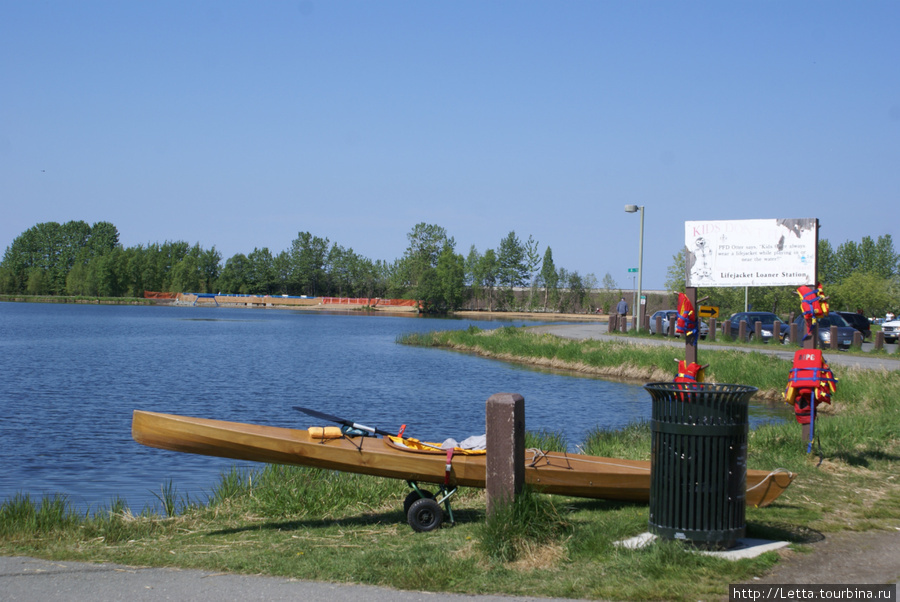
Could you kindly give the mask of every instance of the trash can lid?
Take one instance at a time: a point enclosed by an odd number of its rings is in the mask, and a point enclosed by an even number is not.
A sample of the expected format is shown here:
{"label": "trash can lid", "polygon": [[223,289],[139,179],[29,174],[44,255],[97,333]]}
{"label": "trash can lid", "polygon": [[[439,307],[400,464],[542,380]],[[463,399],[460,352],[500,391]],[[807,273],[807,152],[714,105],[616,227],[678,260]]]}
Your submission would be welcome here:
{"label": "trash can lid", "polygon": [[644,388],[651,391],[672,392],[676,392],[693,391],[707,393],[724,393],[728,394],[743,393],[748,393],[751,395],[758,391],[757,387],[746,385],[718,383],[682,383],[662,382],[646,383]]}

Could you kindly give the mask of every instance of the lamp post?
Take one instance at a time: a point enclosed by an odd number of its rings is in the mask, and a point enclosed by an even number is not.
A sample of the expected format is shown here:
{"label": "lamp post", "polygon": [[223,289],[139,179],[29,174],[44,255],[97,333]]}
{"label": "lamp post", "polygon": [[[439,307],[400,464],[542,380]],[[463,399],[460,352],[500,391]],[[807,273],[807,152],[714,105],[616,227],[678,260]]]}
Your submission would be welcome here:
{"label": "lamp post", "polygon": [[643,269],[642,265],[643,243],[644,221],[644,206],[631,205],[625,205],[624,210],[629,213],[634,213],[640,211],[640,227],[639,250],[639,259],[637,283],[637,311],[633,311],[633,315],[637,322],[634,330],[639,331],[642,325],[643,309],[641,302],[642,290],[642,277]]}

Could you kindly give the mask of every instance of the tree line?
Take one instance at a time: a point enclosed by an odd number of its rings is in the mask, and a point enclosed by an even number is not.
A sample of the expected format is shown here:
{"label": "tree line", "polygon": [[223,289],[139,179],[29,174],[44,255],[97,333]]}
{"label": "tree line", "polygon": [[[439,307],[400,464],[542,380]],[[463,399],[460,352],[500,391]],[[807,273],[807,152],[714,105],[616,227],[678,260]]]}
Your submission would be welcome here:
{"label": "tree line", "polygon": [[[0,265],[0,293],[8,294],[143,297],[144,291],[398,298],[421,300],[428,311],[443,312],[461,309],[542,311],[568,313],[601,311],[608,313],[623,292],[608,272],[599,283],[596,276],[555,266],[551,247],[542,249],[532,235],[523,241],[511,230],[496,247],[480,252],[473,244],[465,255],[457,251],[456,240],[437,224],[418,223],[407,233],[408,245],[403,256],[392,261],[372,260],[347,247],[308,232],[300,232],[287,249],[274,253],[265,247],[224,259],[218,250],[182,241],[141,244],[126,249],[120,244],[118,230],[111,222],[42,222],[20,234],[6,250]],[[869,316],[897,313],[900,296],[900,260],[889,234],[874,239],[867,236],[858,243],[849,240],[835,247],[826,239],[818,241],[819,274],[833,309],[860,311]],[[798,307],[795,287],[754,287],[746,290],[750,307],[786,315]],[[745,289],[705,288],[699,293],[726,315],[743,309]],[[673,293],[667,304],[674,308],[674,293],[684,289],[684,250],[674,256],[665,286]]]}
{"label": "tree line", "polygon": [[141,244],[126,249],[119,243],[119,230],[110,222],[71,221],[63,224],[52,222],[39,223],[18,236],[6,250],[0,265],[0,293],[13,294],[119,297],[143,297],[144,291],[398,298],[421,300],[428,311],[445,312],[460,309],[512,310],[519,309],[567,312],[581,312],[608,309],[621,292],[608,273],[599,294],[596,276],[556,267],[549,245],[542,253],[532,235],[524,243],[512,230],[495,248],[481,252],[471,245],[466,257],[456,251],[456,241],[440,225],[417,223],[407,235],[408,245],[402,257],[392,261],[372,260],[344,246],[308,232],[299,232],[289,248],[276,253],[263,246],[247,254],[239,253],[225,260],[215,247],[208,249],[182,241]]}
{"label": "tree line", "polygon": [[[895,251],[891,235],[887,234],[874,239],[867,235],[859,242],[847,241],[835,247],[826,239],[819,239],[817,254],[819,280],[822,284],[832,310],[859,312],[869,317],[882,317],[889,311],[896,314],[900,301],[900,255]],[[791,312],[799,312],[799,298],[794,287],[752,287],[747,289],[741,288],[700,288],[697,297],[710,297],[703,305],[720,306],[720,314],[728,315],[743,310],[746,292],[748,305],[754,310],[767,311],[786,316]],[[683,290],[685,279],[685,257],[683,249],[673,257],[673,263],[668,269],[666,286],[671,291]]]}

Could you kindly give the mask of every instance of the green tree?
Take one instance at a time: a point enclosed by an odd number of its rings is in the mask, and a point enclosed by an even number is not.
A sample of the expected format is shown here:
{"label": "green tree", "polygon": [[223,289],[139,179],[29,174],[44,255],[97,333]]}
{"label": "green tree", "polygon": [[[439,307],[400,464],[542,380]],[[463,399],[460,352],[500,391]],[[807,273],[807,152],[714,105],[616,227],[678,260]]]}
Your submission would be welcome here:
{"label": "green tree", "polygon": [[296,239],[292,242],[291,255],[293,266],[292,272],[299,290],[304,294],[314,296],[319,294],[318,289],[326,274],[325,269],[329,244],[329,239],[315,236],[308,232],[301,232]]}
{"label": "green tree", "polygon": [[839,245],[835,254],[835,282],[841,282],[856,270],[860,265],[860,260],[859,245],[853,241],[846,241]]}
{"label": "green tree", "polygon": [[487,249],[478,264],[476,280],[478,286],[482,287],[487,293],[488,301],[488,311],[493,311],[494,307],[494,300],[493,293],[498,280],[499,268],[499,261],[496,252],[492,249]]}
{"label": "green tree", "polygon": [[12,270],[0,263],[0,293],[8,294],[18,292],[16,288],[16,280],[15,275]]}
{"label": "green tree", "polygon": [[455,253],[452,247],[448,244],[444,248],[439,256],[434,270],[428,270],[424,273],[418,289],[421,293],[419,299],[424,302],[427,311],[437,313],[444,313],[458,309],[461,305],[464,298],[464,260],[462,256]]}
{"label": "green tree", "polygon": [[527,284],[529,275],[526,259],[526,250],[513,230],[508,235],[502,240],[498,251],[499,271],[499,280],[500,284],[510,290],[516,287],[522,287]]}
{"label": "green tree", "polygon": [[200,282],[201,292],[208,293],[216,292],[216,286],[221,268],[222,254],[213,246],[212,248],[202,251],[198,259],[198,267],[200,274]]}
{"label": "green tree", "polygon": [[326,261],[326,270],[328,274],[330,287],[331,292],[337,296],[353,296],[352,267],[354,260],[354,254],[352,249],[348,250],[339,245],[334,244],[329,251]]}
{"label": "green tree", "polygon": [[[25,291],[28,280],[32,278],[31,289],[40,281],[40,288],[48,294],[62,294],[66,292],[68,274],[76,264],[86,265],[93,257],[109,252],[118,247],[118,233],[113,225],[107,222],[98,222],[93,228],[83,221],[71,221],[61,225],[56,222],[40,223],[20,234],[6,250],[1,265],[5,273],[3,288],[12,293]],[[35,270],[43,273],[37,281],[30,274]]]}
{"label": "green tree", "polygon": [[251,265],[249,259],[244,254],[238,253],[227,260],[219,278],[219,287],[223,293],[230,294],[246,294],[250,293],[251,281]]}
{"label": "green tree", "polygon": [[87,245],[90,249],[91,255],[96,256],[110,252],[119,247],[119,233],[116,227],[110,222],[102,221],[93,224],[90,229],[90,237]]}
{"label": "green tree", "polygon": [[123,295],[127,289],[128,260],[124,251],[119,247],[112,250],[96,256],[88,263],[88,280],[91,294],[103,297],[118,297]]}
{"label": "green tree", "polygon": [[292,278],[292,264],[290,254],[286,251],[281,251],[274,257],[274,264],[276,283],[276,291],[282,294],[295,294],[291,286]]}
{"label": "green tree", "polygon": [[545,293],[543,306],[546,311],[549,306],[551,291],[555,299],[559,278],[553,259],[551,248],[548,245],[543,258],[541,272],[541,279],[543,283]]}
{"label": "green tree", "polygon": [[836,254],[830,242],[826,239],[820,239],[817,248],[817,262],[818,278],[820,282],[827,283],[833,283],[839,281],[837,270],[837,263]]}
{"label": "green tree", "polygon": [[829,297],[829,304],[832,310],[855,311],[861,311],[867,316],[883,315],[896,304],[894,300],[895,281],[883,278],[875,272],[865,272],[861,270],[857,270],[838,284],[831,285],[826,292]]}
{"label": "green tree", "polygon": [[191,254],[187,254],[171,268],[169,279],[169,290],[172,292],[201,292],[201,282],[199,266],[197,258]]}
{"label": "green tree", "polygon": [[900,275],[900,254],[896,253],[894,249],[891,235],[887,234],[879,237],[874,243],[869,235],[864,237],[860,246],[860,252],[862,263],[861,269],[871,272],[880,278],[887,279]]}
{"label": "green tree", "polygon": [[28,276],[26,286],[26,292],[30,295],[48,295],[50,292],[50,284],[47,271],[37,269],[33,269]]}
{"label": "green tree", "polygon": [[247,257],[249,271],[248,276],[250,293],[262,295],[267,295],[272,293],[276,285],[276,274],[274,257],[266,246],[261,249],[255,248]]}
{"label": "green tree", "polygon": [[473,243],[470,248],[468,255],[466,257],[464,266],[465,270],[464,282],[471,288],[471,298],[474,302],[473,309],[477,308],[478,300],[483,297],[483,290],[479,281],[479,265],[482,257]]}
{"label": "green tree", "polygon": [[530,288],[528,305],[530,309],[534,309],[537,303],[536,294],[542,260],[539,250],[539,244],[530,234],[528,239],[524,245],[524,255],[525,267],[527,271],[527,280]]}
{"label": "green tree", "polygon": [[673,263],[667,268],[665,286],[670,293],[684,292],[686,280],[685,262],[685,251],[683,247],[672,258]]}
{"label": "green tree", "polygon": [[[439,256],[446,246],[455,247],[455,242],[452,237],[448,237],[445,229],[439,226],[422,222],[416,225],[407,236],[409,244],[401,261],[401,268],[408,287],[414,291],[417,289],[423,276],[436,268]],[[416,298],[420,296],[420,291],[415,292]]]}

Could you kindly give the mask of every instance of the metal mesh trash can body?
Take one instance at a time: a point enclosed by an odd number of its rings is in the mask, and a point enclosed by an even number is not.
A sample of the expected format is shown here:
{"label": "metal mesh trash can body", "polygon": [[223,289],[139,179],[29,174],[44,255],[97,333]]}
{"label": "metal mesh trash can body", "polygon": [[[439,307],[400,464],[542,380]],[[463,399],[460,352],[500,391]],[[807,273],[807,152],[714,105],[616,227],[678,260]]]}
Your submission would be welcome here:
{"label": "metal mesh trash can body", "polygon": [[746,459],[748,428],[748,400],[758,389],[741,385],[702,383],[696,384],[650,383],[644,386],[652,396],[651,430],[651,448],[650,530],[663,538],[686,540],[695,544],[719,548],[730,548],[745,534],[746,486]]}

